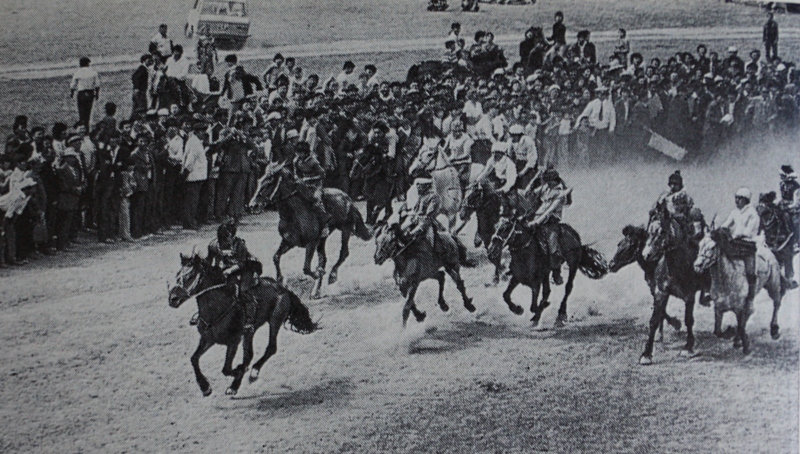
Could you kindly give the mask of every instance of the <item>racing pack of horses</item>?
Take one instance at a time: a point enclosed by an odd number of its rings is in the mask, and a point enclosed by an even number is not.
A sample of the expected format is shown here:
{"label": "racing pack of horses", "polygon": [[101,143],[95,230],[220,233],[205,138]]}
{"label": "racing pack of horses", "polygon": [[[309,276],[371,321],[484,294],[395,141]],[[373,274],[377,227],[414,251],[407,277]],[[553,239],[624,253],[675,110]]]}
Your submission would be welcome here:
{"label": "racing pack of horses", "polygon": [[[426,313],[417,307],[415,298],[418,287],[425,279],[439,282],[438,304],[442,311],[451,310],[443,295],[447,275],[454,281],[468,313],[477,310],[459,271],[465,266],[474,266],[467,258],[467,249],[453,236],[459,232],[455,227],[458,215],[465,224],[474,213],[478,223],[475,247],[486,246],[486,255],[494,270],[490,286],[509,279],[502,298],[512,313],[522,316],[524,309],[511,300],[512,291],[521,284],[531,289],[531,324],[538,325],[551,293],[550,262],[538,228],[527,226],[522,217],[536,207],[527,206],[502,217],[499,196],[484,185],[473,182],[462,197],[451,163],[432,146],[423,145],[415,166],[430,170],[441,202],[440,214],[448,223],[435,225],[428,234],[409,238],[399,224],[391,220],[392,201],[398,194],[392,179],[376,171],[368,161],[357,163],[353,172],[363,172],[365,184],[388,185],[367,196],[367,222],[349,196],[338,189],[324,188],[323,201],[332,218],[330,228],[341,232],[341,247],[338,260],[328,272],[322,222],[316,217],[311,200],[305,198],[293,173],[281,163],[268,166],[249,205],[253,207],[274,206],[279,216],[278,230],[282,240],[273,258],[277,278],[261,277],[253,291],[258,302],[256,329],[266,324],[269,328],[269,342],[264,355],[253,364],[249,380],[254,381],[267,360],[277,352],[277,335],[282,325],[301,333],[311,333],[319,328],[298,296],[286,287],[280,265],[281,256],[296,246],[306,250],[303,272],[314,280],[312,299],[320,298],[323,279],[327,272],[330,285],[338,280],[338,269],[348,257],[350,236],[375,243],[374,263],[394,262],[394,279],[405,300],[402,311],[403,326],[413,313],[416,322],[425,321]],[[734,346],[749,355],[752,347],[745,328],[753,307],[746,297],[748,288],[742,260],[729,258],[730,231],[706,225],[700,243],[688,241],[676,217],[661,202],[650,211],[647,226],[625,226],[614,257],[608,263],[598,251],[583,243],[579,233],[565,223],[560,224],[560,246],[568,273],[555,324],[560,329],[568,321],[567,304],[578,271],[594,280],[635,263],[641,268],[654,302],[646,343],[638,362],[651,365],[656,332],[666,323],[679,331],[682,322],[665,311],[670,296],[685,302],[686,343],[680,353],[693,356],[695,347],[694,310],[697,294],[709,280],[715,315],[714,335],[734,339]],[[253,334],[243,330],[243,311],[220,271],[195,250],[190,256],[181,256],[181,268],[169,293],[169,306],[178,307],[191,298],[196,301],[199,311],[197,328],[202,338],[191,360],[203,396],[211,394],[211,387],[199,367],[199,358],[214,344],[226,345],[227,351],[223,374],[234,378],[226,394],[235,395],[253,358]],[[766,290],[774,305],[770,331],[773,340],[780,336],[777,315],[794,273],[791,263],[795,252],[791,229],[776,212],[775,193],[762,195],[757,206],[766,242],[757,249],[757,289]],[[729,310],[736,314],[737,326],[723,332],[721,326],[722,315]],[[240,343],[244,346],[242,363],[234,368],[232,363]],[[254,262],[249,272],[262,275],[260,263]],[[311,269],[314,255],[318,256],[316,269]],[[411,190],[406,203],[410,204],[415,196]],[[504,252],[511,260],[504,266]]]}

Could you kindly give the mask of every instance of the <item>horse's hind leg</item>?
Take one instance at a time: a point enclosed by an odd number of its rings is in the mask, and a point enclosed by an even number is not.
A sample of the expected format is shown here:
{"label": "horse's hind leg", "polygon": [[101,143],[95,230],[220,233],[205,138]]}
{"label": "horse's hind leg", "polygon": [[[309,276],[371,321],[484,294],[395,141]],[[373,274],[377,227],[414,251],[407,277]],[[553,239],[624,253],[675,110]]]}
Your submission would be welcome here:
{"label": "horse's hind leg", "polygon": [[[270,359],[277,351],[277,338],[282,322],[287,317],[291,303],[288,298],[288,294],[280,297],[287,300],[281,302],[289,304],[279,304],[271,316],[269,324],[269,341],[264,354],[253,364],[249,379],[251,383],[256,381],[259,376],[260,370],[269,358]],[[284,305],[287,309],[278,309]]]}
{"label": "horse's hind leg", "polygon": [[[315,285],[312,294],[312,299],[317,299],[321,298],[321,288],[325,272],[325,268],[327,263],[327,258],[325,249],[326,245],[326,238],[322,238],[318,243],[316,249],[318,260],[317,268],[315,272],[310,275],[315,279]],[[310,260],[307,255],[308,265],[310,268]]]}
{"label": "horse's hind leg", "polygon": [[285,240],[282,240],[280,244],[278,249],[274,255],[273,258],[274,265],[276,269],[276,279],[280,284],[284,285],[284,279],[281,270],[280,266],[280,262],[282,255],[291,250],[294,246]]}
{"label": "horse's hind leg", "polygon": [[[542,305],[537,304],[542,285],[539,281],[531,286],[531,312],[533,313],[533,317],[531,318],[532,326],[535,327],[539,324],[541,317],[542,312],[544,308]],[[544,278],[546,281],[547,277]]]}
{"label": "horse's hind leg", "polygon": [[458,290],[461,294],[464,306],[469,312],[473,312],[477,311],[472,302],[474,300],[468,296],[466,292],[466,288],[463,280],[461,279],[459,271],[457,267],[444,267],[447,273],[455,282]]}
{"label": "horse's hind leg", "polygon": [[563,327],[567,321],[567,301],[573,289],[575,279],[578,269],[577,263],[569,263],[569,272],[566,284],[565,285],[564,296],[560,305],[554,326],[557,328]]}
{"label": "horse's hind leg", "polygon": [[226,391],[226,395],[236,395],[240,386],[245,373],[251,362],[253,357],[253,334],[246,334],[242,342],[243,346],[243,354],[242,363],[236,368],[233,371],[234,380],[230,386]]}
{"label": "horse's hind leg", "polygon": [[417,321],[422,322],[426,317],[426,313],[422,311],[419,311],[414,302],[415,295],[419,284],[417,283],[412,285],[408,292],[408,296],[403,308],[402,313],[403,327],[405,327],[411,312],[413,312]]}
{"label": "horse's hind leg", "polygon": [[[690,355],[694,353],[695,338],[693,333],[694,317],[693,313],[695,302],[695,295],[693,294],[685,300],[685,316],[684,320],[687,331],[687,341],[683,351]],[[664,306],[664,315],[666,318],[666,303]]]}
{"label": "horse's hind leg", "polygon": [[436,274],[436,278],[439,284],[438,304],[443,312],[449,311],[449,307],[446,302],[444,296],[445,279],[446,273],[440,269]]}
{"label": "horse's hind leg", "polygon": [[330,271],[328,284],[331,285],[337,281],[338,277],[338,268],[342,265],[349,255],[349,241],[351,234],[350,229],[346,229],[341,231],[341,247],[339,257],[337,261]]}
{"label": "horse's hind leg", "polygon": [[208,396],[213,392],[208,381],[201,371],[199,364],[200,357],[215,343],[205,337],[201,337],[199,345],[190,360],[195,373],[196,379],[204,397]]}
{"label": "horse's hind leg", "polygon": [[507,305],[511,312],[517,315],[521,315],[524,313],[524,309],[520,306],[512,302],[511,296],[514,289],[518,286],[520,282],[513,276],[512,276],[508,284],[507,289],[503,292],[502,296]]}
{"label": "horse's hind leg", "polygon": [[649,324],[649,334],[645,349],[640,358],[639,363],[643,365],[647,365],[652,364],[652,359],[655,335],[664,317],[666,307],[669,296],[655,291],[653,311]]}
{"label": "horse's hind leg", "polygon": [[773,340],[779,339],[780,335],[778,321],[778,314],[781,304],[781,285],[779,279],[775,279],[771,285],[767,289],[770,297],[773,301],[773,312],[770,324],[770,333]]}
{"label": "horse's hind leg", "polygon": [[738,323],[737,332],[742,344],[742,351],[745,356],[751,353],[750,342],[749,338],[746,333],[746,326],[749,316],[749,309],[747,307],[740,311],[736,313]]}
{"label": "horse's hind leg", "polygon": [[235,357],[237,353],[239,344],[238,338],[235,342],[231,341],[227,346],[225,361],[223,366],[222,373],[225,376],[230,376],[234,375],[234,370],[232,366]]}

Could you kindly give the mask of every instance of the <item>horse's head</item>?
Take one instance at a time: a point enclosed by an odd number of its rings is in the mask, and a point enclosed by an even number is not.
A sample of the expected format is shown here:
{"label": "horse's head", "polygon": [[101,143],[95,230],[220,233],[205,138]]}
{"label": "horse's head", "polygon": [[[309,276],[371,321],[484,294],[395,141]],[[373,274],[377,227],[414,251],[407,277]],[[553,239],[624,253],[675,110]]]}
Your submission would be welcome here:
{"label": "horse's head", "polygon": [[694,268],[696,273],[702,273],[710,268],[717,261],[719,254],[719,249],[717,248],[717,244],[711,237],[711,235],[704,235],[699,244],[699,249],[697,257],[694,262]]}
{"label": "horse's head", "polygon": [[259,179],[256,191],[249,203],[250,208],[267,206],[275,203],[275,198],[280,189],[280,187],[287,172],[284,173],[285,163],[270,163],[267,167],[263,176]]}
{"label": "horse's head", "polygon": [[512,247],[518,242],[522,233],[518,226],[518,221],[514,219],[501,218],[496,227],[495,233],[492,238],[491,243],[487,249],[488,258],[494,263],[500,260],[503,249],[507,246]]}
{"label": "horse's head", "polygon": [[759,203],[756,208],[756,210],[759,215],[762,227],[767,227],[773,224],[776,220],[776,208],[775,201],[777,197],[776,193],[773,191],[765,194],[760,194]]}
{"label": "horse's head", "polygon": [[642,253],[645,261],[652,262],[657,261],[668,248],[672,234],[672,228],[670,215],[665,203],[661,202],[650,213],[647,229],[647,238]]}
{"label": "horse's head", "polygon": [[399,251],[402,246],[400,240],[400,227],[398,224],[384,225],[379,226],[375,231],[376,249],[374,256],[374,260],[377,265],[382,265],[388,260],[394,257]]}
{"label": "horse's head", "polygon": [[610,272],[617,272],[622,268],[638,260],[641,256],[647,240],[647,230],[643,227],[638,227],[629,225],[622,229],[623,238],[618,244],[617,250],[609,265]]}
{"label": "horse's head", "polygon": [[169,290],[168,302],[171,307],[178,308],[193,295],[199,292],[205,269],[204,263],[205,261],[195,250],[192,254],[188,256],[180,255],[181,261],[181,268],[176,276],[175,284]]}

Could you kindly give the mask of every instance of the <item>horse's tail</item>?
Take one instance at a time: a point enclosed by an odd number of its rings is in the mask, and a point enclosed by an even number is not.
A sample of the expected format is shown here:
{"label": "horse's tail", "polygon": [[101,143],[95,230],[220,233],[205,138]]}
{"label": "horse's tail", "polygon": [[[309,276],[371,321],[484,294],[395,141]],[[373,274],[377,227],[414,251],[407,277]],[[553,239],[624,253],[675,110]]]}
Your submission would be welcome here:
{"label": "horse's tail", "polygon": [[318,329],[318,324],[312,321],[310,316],[309,309],[305,306],[297,295],[291,291],[287,290],[288,295],[291,302],[291,306],[289,312],[287,320],[292,330],[302,334],[308,334],[312,333]]}
{"label": "horse's tail", "polygon": [[578,265],[581,272],[588,277],[592,279],[600,279],[609,273],[608,264],[600,252],[588,246],[584,245],[581,248],[581,257]]}
{"label": "horse's tail", "polygon": [[364,241],[367,241],[372,238],[373,234],[371,230],[365,225],[364,220],[361,214],[355,206],[351,204],[351,209],[350,216],[352,225],[356,236]]}

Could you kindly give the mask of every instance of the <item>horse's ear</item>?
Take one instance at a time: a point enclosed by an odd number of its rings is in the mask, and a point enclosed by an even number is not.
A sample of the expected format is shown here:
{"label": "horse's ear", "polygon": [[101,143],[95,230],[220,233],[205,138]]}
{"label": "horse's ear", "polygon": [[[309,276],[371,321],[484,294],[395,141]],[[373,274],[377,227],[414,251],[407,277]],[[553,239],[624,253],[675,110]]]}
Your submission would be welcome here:
{"label": "horse's ear", "polygon": [[198,256],[199,254],[199,248],[197,244],[193,245],[191,256]]}
{"label": "horse's ear", "polygon": [[711,225],[710,223],[709,231],[711,231],[715,230],[715,222],[717,215],[716,212],[712,218]]}
{"label": "horse's ear", "polygon": [[622,230],[622,232],[623,236],[627,237],[632,236],[635,232],[635,227],[631,225],[626,225]]}

